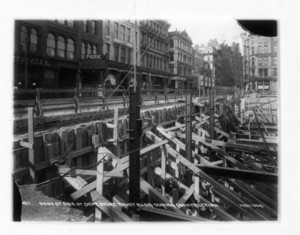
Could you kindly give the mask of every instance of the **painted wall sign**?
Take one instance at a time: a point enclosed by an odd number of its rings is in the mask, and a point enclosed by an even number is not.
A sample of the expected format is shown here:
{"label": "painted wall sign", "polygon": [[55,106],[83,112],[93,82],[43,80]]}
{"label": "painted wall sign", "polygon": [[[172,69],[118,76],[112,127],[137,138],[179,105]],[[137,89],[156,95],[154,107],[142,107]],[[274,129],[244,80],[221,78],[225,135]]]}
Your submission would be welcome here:
{"label": "painted wall sign", "polygon": [[88,55],[81,55],[81,59],[92,59],[90,60],[97,59],[104,59],[103,55],[94,55],[90,54],[92,55],[86,54]]}
{"label": "painted wall sign", "polygon": [[29,64],[39,65],[46,66],[51,66],[51,63],[47,60],[36,58],[28,58],[17,56],[15,56],[14,59],[15,62],[18,62],[25,63],[25,61]]}

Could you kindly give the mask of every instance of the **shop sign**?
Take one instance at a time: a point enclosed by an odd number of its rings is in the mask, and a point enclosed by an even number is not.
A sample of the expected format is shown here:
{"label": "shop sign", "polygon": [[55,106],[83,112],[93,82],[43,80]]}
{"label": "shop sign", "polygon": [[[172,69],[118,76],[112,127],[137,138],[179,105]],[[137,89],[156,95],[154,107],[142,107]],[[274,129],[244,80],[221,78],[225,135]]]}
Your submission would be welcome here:
{"label": "shop sign", "polygon": [[17,56],[15,56],[14,59],[15,62],[19,62],[23,63],[27,62],[27,64],[39,65],[46,66],[51,66],[50,62],[47,60],[36,58],[28,58]]}
{"label": "shop sign", "polygon": [[91,60],[100,59],[104,59],[102,55],[98,55],[89,54],[85,55],[81,55],[81,59]]}

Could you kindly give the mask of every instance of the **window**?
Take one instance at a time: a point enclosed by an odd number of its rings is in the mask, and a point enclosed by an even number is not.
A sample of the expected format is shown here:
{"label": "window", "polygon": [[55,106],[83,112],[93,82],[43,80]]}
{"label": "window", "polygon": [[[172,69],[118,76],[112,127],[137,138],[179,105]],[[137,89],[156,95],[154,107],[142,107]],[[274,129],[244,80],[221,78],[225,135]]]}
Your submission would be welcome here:
{"label": "window", "polygon": [[91,33],[95,35],[96,35],[96,23],[97,22],[93,21],[91,23]]}
{"label": "window", "polygon": [[276,53],[277,51],[277,45],[274,45],[273,48],[273,52]]}
{"label": "window", "polygon": [[132,54],[131,49],[128,49],[127,52],[127,62],[128,64],[132,64],[131,61],[131,52]]}
{"label": "window", "polygon": [[125,26],[121,26],[120,29],[120,40],[121,38],[124,42],[125,40]]}
{"label": "window", "polygon": [[258,58],[258,64],[261,65],[262,65],[262,58]]}
{"label": "window", "polygon": [[263,69],[259,69],[258,73],[259,71],[259,77],[262,77],[263,75]]}
{"label": "window", "polygon": [[105,33],[106,35],[110,35],[110,20],[107,20],[106,24],[105,25]]}
{"label": "window", "polygon": [[115,56],[114,60],[115,58],[115,61],[119,61],[119,47],[117,46],[115,46],[114,50]]}
{"label": "window", "polygon": [[106,49],[107,59],[111,58],[110,57],[110,44],[106,44],[108,43],[104,44],[106,45]]}
{"label": "window", "polygon": [[37,52],[37,43],[38,45],[37,39],[38,41],[37,36],[37,31],[35,29],[31,29],[30,38],[30,52],[35,53]]}
{"label": "window", "polygon": [[118,31],[118,27],[119,27],[118,23],[115,23],[114,26],[115,37],[118,38],[119,32]]}
{"label": "window", "polygon": [[86,47],[85,43],[82,43],[81,48],[81,55],[85,55],[86,53]]}
{"label": "window", "polygon": [[264,57],[264,65],[268,65],[268,57]]}
{"label": "window", "polygon": [[264,77],[268,77],[268,69],[263,69],[264,75]]}
{"label": "window", "polygon": [[57,56],[60,57],[64,58],[65,56],[65,42],[63,37],[61,36],[58,37],[57,48]]}
{"label": "window", "polygon": [[93,55],[97,55],[97,47],[98,46],[94,45],[92,47],[92,53]]}
{"label": "window", "polygon": [[268,45],[264,45],[264,53],[268,53]]}
{"label": "window", "polygon": [[85,19],[83,22],[83,31],[86,32],[87,32],[87,21]]}
{"label": "window", "polygon": [[170,54],[170,61],[174,61],[174,53],[172,51]]}
{"label": "window", "polygon": [[56,49],[55,43],[55,39],[54,35],[50,33],[49,35],[48,33],[47,40],[47,55],[50,56],[55,56],[55,47]]}
{"label": "window", "polygon": [[277,76],[277,68],[274,68],[274,76]]}
{"label": "window", "polygon": [[273,57],[273,64],[276,65],[277,65],[277,57]]}
{"label": "window", "polygon": [[125,58],[126,55],[125,54],[125,48],[123,47],[121,47],[121,62],[124,63],[125,63],[126,56]]}
{"label": "window", "polygon": [[67,26],[72,27],[73,29],[74,25],[74,21],[72,20],[67,20]]}
{"label": "window", "polygon": [[20,40],[21,50],[24,51],[22,52],[27,51],[28,34],[28,30],[27,27],[23,26],[22,25],[20,32]]}
{"label": "window", "polygon": [[130,33],[131,35],[131,31],[130,28],[127,28],[127,42],[130,42],[131,38],[130,36],[131,36]]}
{"label": "window", "polygon": [[73,58],[74,60],[74,44],[73,40],[69,39],[67,41],[67,58],[72,60]]}
{"label": "window", "polygon": [[260,45],[258,48],[258,53],[262,53],[262,47]]}
{"label": "window", "polygon": [[87,55],[91,55],[92,53],[92,49],[90,44],[87,44],[87,49],[86,53]]}

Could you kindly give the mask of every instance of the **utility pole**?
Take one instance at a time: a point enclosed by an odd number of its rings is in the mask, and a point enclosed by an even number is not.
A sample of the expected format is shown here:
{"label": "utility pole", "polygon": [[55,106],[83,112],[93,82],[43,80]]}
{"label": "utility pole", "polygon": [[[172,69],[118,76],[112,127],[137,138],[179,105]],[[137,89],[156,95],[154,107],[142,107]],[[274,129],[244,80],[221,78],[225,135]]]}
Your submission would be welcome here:
{"label": "utility pole", "polygon": [[140,141],[142,125],[142,121],[140,117],[140,89],[139,82],[137,78],[137,73],[136,69],[137,63],[137,52],[136,23],[135,19],[134,31],[133,44],[134,45],[133,50],[133,55],[134,75],[133,80],[130,84],[129,91],[129,102],[130,100],[129,109],[130,114],[129,117],[129,152],[130,150],[129,157],[129,203],[139,203],[140,201]]}
{"label": "utility pole", "polygon": [[[214,89],[214,88],[213,85],[210,93],[210,138],[213,139],[214,139],[214,92],[215,94]],[[213,68],[213,80],[215,80],[215,68]]]}
{"label": "utility pole", "polygon": [[24,72],[25,84],[25,89],[29,88],[28,87],[28,73],[27,68],[28,70],[27,66],[28,68],[27,61],[27,57],[28,41],[27,36],[26,34],[25,41],[25,60],[24,64],[25,68]]}

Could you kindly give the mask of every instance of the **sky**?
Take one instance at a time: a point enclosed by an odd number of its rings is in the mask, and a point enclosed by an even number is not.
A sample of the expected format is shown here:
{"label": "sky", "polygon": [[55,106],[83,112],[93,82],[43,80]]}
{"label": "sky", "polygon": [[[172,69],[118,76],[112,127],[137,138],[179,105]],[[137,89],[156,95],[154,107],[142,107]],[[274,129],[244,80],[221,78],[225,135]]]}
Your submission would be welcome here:
{"label": "sky", "polygon": [[179,30],[181,31],[186,30],[186,31],[192,39],[194,45],[199,44],[199,45],[203,44],[206,45],[210,39],[216,38],[220,44],[224,41],[231,46],[232,42],[236,42],[240,44],[240,50],[242,46],[242,41],[240,35],[244,31],[238,24],[236,20],[231,17],[226,17],[214,18],[208,19],[207,17],[203,18],[202,16],[197,18],[188,18],[184,19],[176,18],[170,20],[171,26],[170,31]]}

